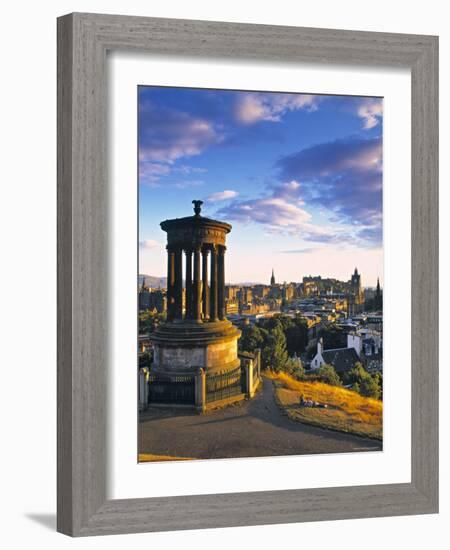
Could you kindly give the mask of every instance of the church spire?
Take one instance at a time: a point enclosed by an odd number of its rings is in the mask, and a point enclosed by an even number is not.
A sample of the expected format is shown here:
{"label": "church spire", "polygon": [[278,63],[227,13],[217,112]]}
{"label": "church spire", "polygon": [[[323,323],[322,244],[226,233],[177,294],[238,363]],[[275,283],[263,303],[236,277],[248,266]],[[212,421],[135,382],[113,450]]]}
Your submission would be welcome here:
{"label": "church spire", "polygon": [[270,281],[270,285],[273,286],[275,285],[275,281],[274,270],[272,267],[272,273]]}

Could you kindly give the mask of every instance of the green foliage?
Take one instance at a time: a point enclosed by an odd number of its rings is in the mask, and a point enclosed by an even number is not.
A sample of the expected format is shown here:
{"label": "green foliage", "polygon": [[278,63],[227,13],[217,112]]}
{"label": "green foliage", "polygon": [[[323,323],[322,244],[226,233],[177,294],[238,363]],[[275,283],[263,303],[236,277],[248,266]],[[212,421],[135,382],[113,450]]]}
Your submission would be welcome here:
{"label": "green foliage", "polygon": [[297,354],[298,355],[304,352],[306,348],[308,340],[308,330],[306,320],[300,317],[301,316],[296,316],[286,328],[285,333],[287,344],[288,353],[291,355]]}
{"label": "green foliage", "polygon": [[262,351],[262,358],[263,366],[277,372],[285,369],[289,359],[286,346],[286,339],[281,324],[278,324],[268,333],[266,344]]}
{"label": "green foliage", "polygon": [[270,331],[274,329],[279,326],[281,326],[282,330],[286,330],[288,326],[292,323],[292,319],[286,315],[278,314],[279,315],[274,315],[268,318],[263,318],[258,321],[258,326],[265,329]]}
{"label": "green foliage", "polygon": [[319,337],[322,337],[323,339],[324,350],[331,349],[341,348],[346,347],[346,336],[344,331],[339,327],[332,325],[321,329],[319,332]]}
{"label": "green foliage", "polygon": [[272,317],[258,321],[258,326],[268,331],[272,331],[277,327],[281,327],[286,338],[286,342],[287,350],[289,355],[300,354],[305,351],[308,340],[308,332],[306,320],[299,315],[292,318],[286,315],[276,315]]}
{"label": "green foliage", "polygon": [[324,364],[318,369],[317,374],[321,381],[327,384],[335,386],[341,386],[342,384],[340,379],[333,366],[328,364]]}
{"label": "green foliage", "polygon": [[256,325],[247,325],[242,329],[242,333],[241,337],[238,342],[239,348],[242,351],[254,352],[256,348],[263,348],[264,345],[267,338],[267,331],[263,329]]}
{"label": "green foliage", "polygon": [[363,377],[364,378],[366,374],[368,374],[360,362],[355,363],[355,367],[343,375],[343,380],[345,384],[350,384],[359,383]]}
{"label": "green foliage", "polygon": [[371,397],[376,399],[380,399],[381,393],[379,385],[374,377],[373,378],[370,374],[362,380],[360,384],[360,389],[359,394],[367,397]]}
{"label": "green foliage", "polygon": [[298,380],[303,380],[305,377],[305,370],[300,360],[300,359],[289,358],[286,363],[284,368],[282,370],[293,377]]}
{"label": "green foliage", "polygon": [[383,398],[383,376],[382,372],[378,372],[372,375],[373,377],[376,381],[378,385],[380,392],[379,400]]}
{"label": "green foliage", "polygon": [[149,333],[154,331],[159,324],[165,322],[166,318],[166,313],[161,313],[153,312],[149,310],[139,312],[139,333]]}
{"label": "green foliage", "polygon": [[364,369],[363,365],[358,362],[353,369],[344,375],[344,383],[347,384],[352,385],[352,389],[361,395],[377,399],[381,399],[382,395],[382,375],[379,373],[372,375]]}

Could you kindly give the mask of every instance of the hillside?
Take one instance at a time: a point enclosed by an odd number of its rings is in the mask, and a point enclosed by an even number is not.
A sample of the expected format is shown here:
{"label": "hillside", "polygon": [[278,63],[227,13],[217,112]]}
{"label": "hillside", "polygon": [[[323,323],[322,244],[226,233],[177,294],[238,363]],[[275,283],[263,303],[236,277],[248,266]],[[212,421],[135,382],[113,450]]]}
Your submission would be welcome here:
{"label": "hillside", "polygon": [[[272,380],[276,389],[276,399],[279,406],[288,417],[295,421],[376,439],[382,439],[382,420],[383,406],[382,401],[362,396],[355,392],[342,388],[318,382],[298,381],[284,373],[265,372],[266,376]],[[312,408],[300,406],[299,402],[301,394],[305,400],[312,400],[327,405],[327,408]]]}
{"label": "hillside", "polygon": [[167,278],[165,277],[157,277],[145,274],[139,274],[138,277],[138,285],[141,285],[142,283],[143,278],[145,278],[145,281],[148,286],[154,288],[166,288],[166,284]]}

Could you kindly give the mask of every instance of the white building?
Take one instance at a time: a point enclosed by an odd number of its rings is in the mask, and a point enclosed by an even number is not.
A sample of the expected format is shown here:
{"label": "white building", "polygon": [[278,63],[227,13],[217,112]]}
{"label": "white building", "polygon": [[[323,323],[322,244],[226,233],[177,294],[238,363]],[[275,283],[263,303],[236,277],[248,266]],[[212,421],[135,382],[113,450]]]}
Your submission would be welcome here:
{"label": "white building", "polygon": [[312,360],[310,365],[311,369],[316,370],[320,368],[323,364],[329,364],[333,366],[338,373],[347,371],[352,369],[357,362],[361,362],[369,370],[381,370],[382,366],[382,338],[380,333],[372,329],[362,328],[347,335],[347,347],[327,350],[323,350],[323,338],[318,339],[316,354]]}

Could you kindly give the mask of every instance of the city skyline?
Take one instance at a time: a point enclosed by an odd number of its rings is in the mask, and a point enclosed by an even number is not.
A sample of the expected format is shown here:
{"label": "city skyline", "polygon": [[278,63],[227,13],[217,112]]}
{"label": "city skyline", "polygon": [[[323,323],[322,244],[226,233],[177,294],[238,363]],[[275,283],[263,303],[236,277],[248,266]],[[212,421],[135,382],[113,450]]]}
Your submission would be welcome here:
{"label": "city skyline", "polygon": [[[257,285],[272,286],[272,274],[275,279],[275,285],[294,284],[302,284],[304,277],[315,278],[319,277],[323,280],[336,279],[337,281],[345,283],[351,280],[351,273],[348,278],[338,279],[335,277],[326,277],[319,274],[310,274],[302,276],[302,278],[298,280],[282,280],[277,278],[275,269],[271,271],[269,283],[267,280],[247,281],[241,281],[235,282],[226,280],[225,282],[226,286],[248,286]],[[139,286],[142,286],[143,281],[146,285],[149,282],[147,278],[161,279],[166,280],[166,275],[158,276],[160,275],[153,275],[150,273],[143,273],[139,272],[138,279]],[[377,279],[375,285],[366,285],[362,284],[362,288],[370,288],[375,289],[378,283],[381,285],[381,279]],[[355,270],[359,270],[356,266]]]}
{"label": "city skyline", "polygon": [[139,273],[163,278],[166,268],[165,236],[158,224],[165,219],[191,215],[191,200],[204,200],[202,215],[231,223],[226,279],[229,285],[250,282],[267,284],[273,267],[278,282],[301,281],[304,276],[315,275],[347,281],[356,266],[362,275],[362,286],[374,288],[378,277],[383,285],[382,223],[382,99],[374,98],[153,87],[139,87]]}

